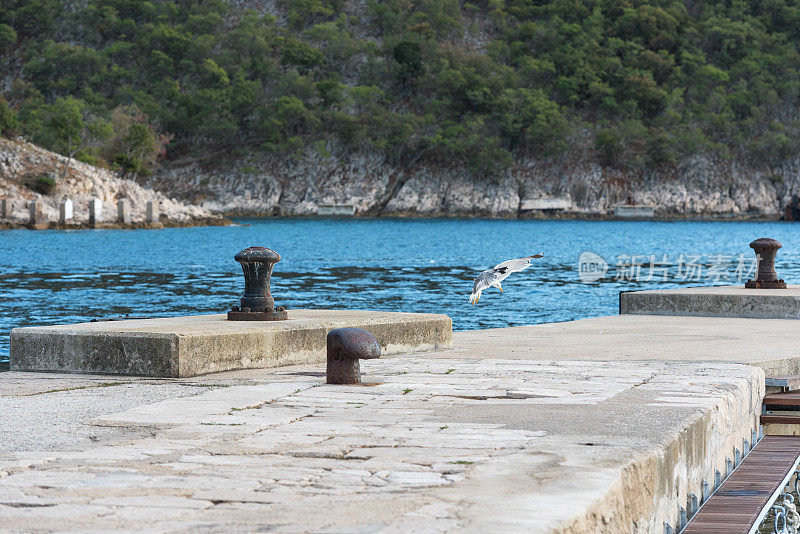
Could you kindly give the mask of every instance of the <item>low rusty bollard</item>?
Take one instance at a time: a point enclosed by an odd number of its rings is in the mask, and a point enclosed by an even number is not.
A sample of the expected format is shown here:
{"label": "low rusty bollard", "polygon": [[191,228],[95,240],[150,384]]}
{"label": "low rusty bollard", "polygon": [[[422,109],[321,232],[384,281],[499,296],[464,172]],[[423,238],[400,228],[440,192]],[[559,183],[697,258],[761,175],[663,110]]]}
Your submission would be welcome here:
{"label": "low rusty bollard", "polygon": [[381,354],[381,348],[375,336],[366,330],[355,328],[341,328],[330,331],[327,336],[327,384],[361,384],[361,377],[359,359],[372,359],[379,358]]}
{"label": "low rusty bollard", "polygon": [[288,319],[288,315],[284,307],[275,307],[270,290],[270,280],[274,264],[281,260],[280,254],[266,247],[249,247],[236,254],[234,259],[242,265],[245,279],[245,291],[241,301],[241,306],[234,306],[232,310],[228,312],[227,319],[233,321],[271,321]]}
{"label": "low rusty bollard", "polygon": [[758,260],[756,279],[747,281],[745,285],[746,288],[767,289],[787,289],[787,284],[781,279],[778,280],[774,265],[776,256],[778,249],[782,247],[781,243],[774,239],[768,238],[760,238],[750,243],[750,247],[754,249]]}

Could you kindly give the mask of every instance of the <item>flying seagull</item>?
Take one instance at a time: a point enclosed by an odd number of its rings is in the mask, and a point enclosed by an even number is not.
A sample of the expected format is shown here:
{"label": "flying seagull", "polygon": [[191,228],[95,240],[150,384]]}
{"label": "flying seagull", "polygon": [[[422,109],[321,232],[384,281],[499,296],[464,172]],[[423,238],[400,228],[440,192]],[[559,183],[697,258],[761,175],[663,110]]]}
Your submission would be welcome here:
{"label": "flying seagull", "polygon": [[474,282],[473,291],[470,297],[470,303],[475,304],[479,301],[482,291],[492,286],[496,287],[502,291],[501,282],[507,278],[512,273],[521,271],[530,266],[532,259],[542,257],[545,253],[540,253],[534,255],[522,258],[509,260],[501,263],[491,269],[481,272],[476,278]]}

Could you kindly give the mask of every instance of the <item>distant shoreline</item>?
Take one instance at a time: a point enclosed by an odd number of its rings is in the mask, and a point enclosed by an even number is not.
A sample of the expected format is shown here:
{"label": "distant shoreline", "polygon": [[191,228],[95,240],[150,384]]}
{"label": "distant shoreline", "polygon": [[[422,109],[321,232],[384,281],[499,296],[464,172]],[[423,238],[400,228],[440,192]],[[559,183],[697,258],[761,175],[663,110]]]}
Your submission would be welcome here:
{"label": "distant shoreline", "polygon": [[251,212],[243,212],[236,211],[222,213],[227,219],[334,219],[338,220],[357,219],[440,219],[455,220],[464,219],[533,220],[575,220],[598,221],[639,221],[672,222],[684,221],[701,222],[779,222],[784,221],[784,217],[759,214],[730,214],[684,215],[657,215],[648,218],[622,217],[611,215],[584,213],[546,214],[523,214],[516,216],[504,216],[479,213],[468,215],[393,213],[389,215],[379,215],[369,214],[349,216],[318,215],[313,213],[305,214],[268,215]]}
{"label": "distant shoreline", "polygon": [[408,213],[385,215],[365,215],[343,216],[318,215],[314,214],[270,215],[242,212],[226,212],[219,218],[205,218],[192,221],[165,221],[157,223],[137,222],[129,223],[109,222],[93,225],[86,223],[64,223],[50,222],[37,228],[32,228],[30,224],[16,221],[0,220],[0,230],[18,229],[39,230],[85,230],[98,229],[147,230],[167,228],[182,228],[212,226],[229,226],[238,224],[234,219],[256,220],[279,219],[317,220],[326,219],[340,220],[357,219],[361,220],[376,219],[434,219],[463,220],[476,219],[505,220],[565,220],[636,222],[788,222],[782,217],[757,214],[676,215],[658,215],[649,218],[621,217],[610,215],[577,213],[561,214],[524,214],[517,216],[494,216],[482,213],[459,216],[439,214],[418,214]]}
{"label": "distant shoreline", "polygon": [[228,226],[234,223],[227,218],[223,217],[218,218],[214,217],[187,221],[180,221],[166,220],[157,223],[141,222],[124,223],[116,222],[105,222],[93,225],[82,222],[67,223],[49,222],[43,224],[35,228],[29,224],[15,221],[0,221],[0,230],[17,229],[40,230],[79,230],[102,229],[118,229],[133,230],[144,229],[181,228],[208,226]]}

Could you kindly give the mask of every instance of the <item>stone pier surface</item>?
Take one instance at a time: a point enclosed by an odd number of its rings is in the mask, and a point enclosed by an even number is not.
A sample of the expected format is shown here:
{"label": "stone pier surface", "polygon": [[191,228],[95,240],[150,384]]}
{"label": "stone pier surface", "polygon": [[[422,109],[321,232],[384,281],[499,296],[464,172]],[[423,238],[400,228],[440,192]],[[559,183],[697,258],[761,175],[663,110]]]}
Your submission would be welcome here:
{"label": "stone pier surface", "polygon": [[451,347],[452,323],[447,315],[365,311],[291,310],[287,321],[227,321],[225,314],[151,319],[137,319],[39,327],[14,328],[11,334],[11,370],[136,375],[156,377],[185,377],[235,369],[270,367],[297,363],[325,361],[326,353],[326,334],[334,328],[354,327],[367,329],[378,338],[384,354],[426,351]]}
{"label": "stone pier surface", "polygon": [[791,285],[786,289],[750,289],[739,286],[700,287],[628,292],[620,292],[620,314],[701,316],[712,317],[730,317],[784,319],[800,319],[800,285]]}
{"label": "stone pier surface", "polygon": [[[18,532],[141,530],[159,532],[520,532],[572,534],[665,532],[664,523],[676,528],[681,509],[726,470],[726,460],[740,454],[758,426],[765,375],[800,374],[800,335],[797,320],[637,315],[622,315],[559,323],[454,333],[451,348],[414,354],[400,347],[379,359],[362,361],[363,385],[326,385],[323,362],[264,369],[248,369],[184,378],[154,378],[15,372],[0,373],[0,530]],[[378,325],[364,327],[381,337]]]}
{"label": "stone pier surface", "polygon": [[756,367],[720,362],[529,360],[498,352],[491,358],[478,357],[480,336],[455,334],[457,350],[441,351],[435,357],[406,355],[363,361],[363,386],[326,386],[321,364],[223,373],[190,379],[146,379],[9,372],[0,375],[0,524],[6,532],[88,531],[217,532],[504,532],[563,533],[662,532],[665,521],[675,526],[680,507],[709,480],[756,427],[764,373]]}
{"label": "stone pier surface", "polygon": [[740,363],[760,367],[770,376],[800,375],[800,329],[797,320],[785,319],[758,319],[675,316],[618,315],[556,323],[464,332],[455,337],[454,346],[465,357],[489,358],[498,357],[537,360],[560,360],[615,361],[638,360]]}

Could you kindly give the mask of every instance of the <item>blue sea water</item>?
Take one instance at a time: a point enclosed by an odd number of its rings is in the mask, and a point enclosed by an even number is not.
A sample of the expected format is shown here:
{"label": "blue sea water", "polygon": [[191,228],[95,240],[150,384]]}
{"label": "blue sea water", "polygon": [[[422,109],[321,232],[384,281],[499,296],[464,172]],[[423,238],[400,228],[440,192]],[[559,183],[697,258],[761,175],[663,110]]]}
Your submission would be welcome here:
{"label": "blue sea water", "polygon": [[[788,283],[800,281],[800,225],[780,222],[691,222],[446,219],[240,219],[235,226],[150,230],[0,231],[0,360],[8,358],[10,329],[19,326],[68,323],[133,314],[155,317],[224,312],[237,303],[243,288],[243,272],[232,256],[246,246],[269,246],[284,258],[275,267],[271,288],[277,304],[291,308],[364,309],[445,313],[452,318],[455,331],[571,320],[617,313],[619,290],[739,283],[735,278],[752,266],[753,251],[747,246],[754,238],[773,237],[784,243],[775,268]],[[490,288],[475,307],[467,303],[474,276],[502,261],[540,252],[546,255],[529,269],[511,276],[503,284],[505,294]],[[610,264],[607,274],[595,282],[585,283],[579,278],[578,261],[583,252],[594,252]]]}

